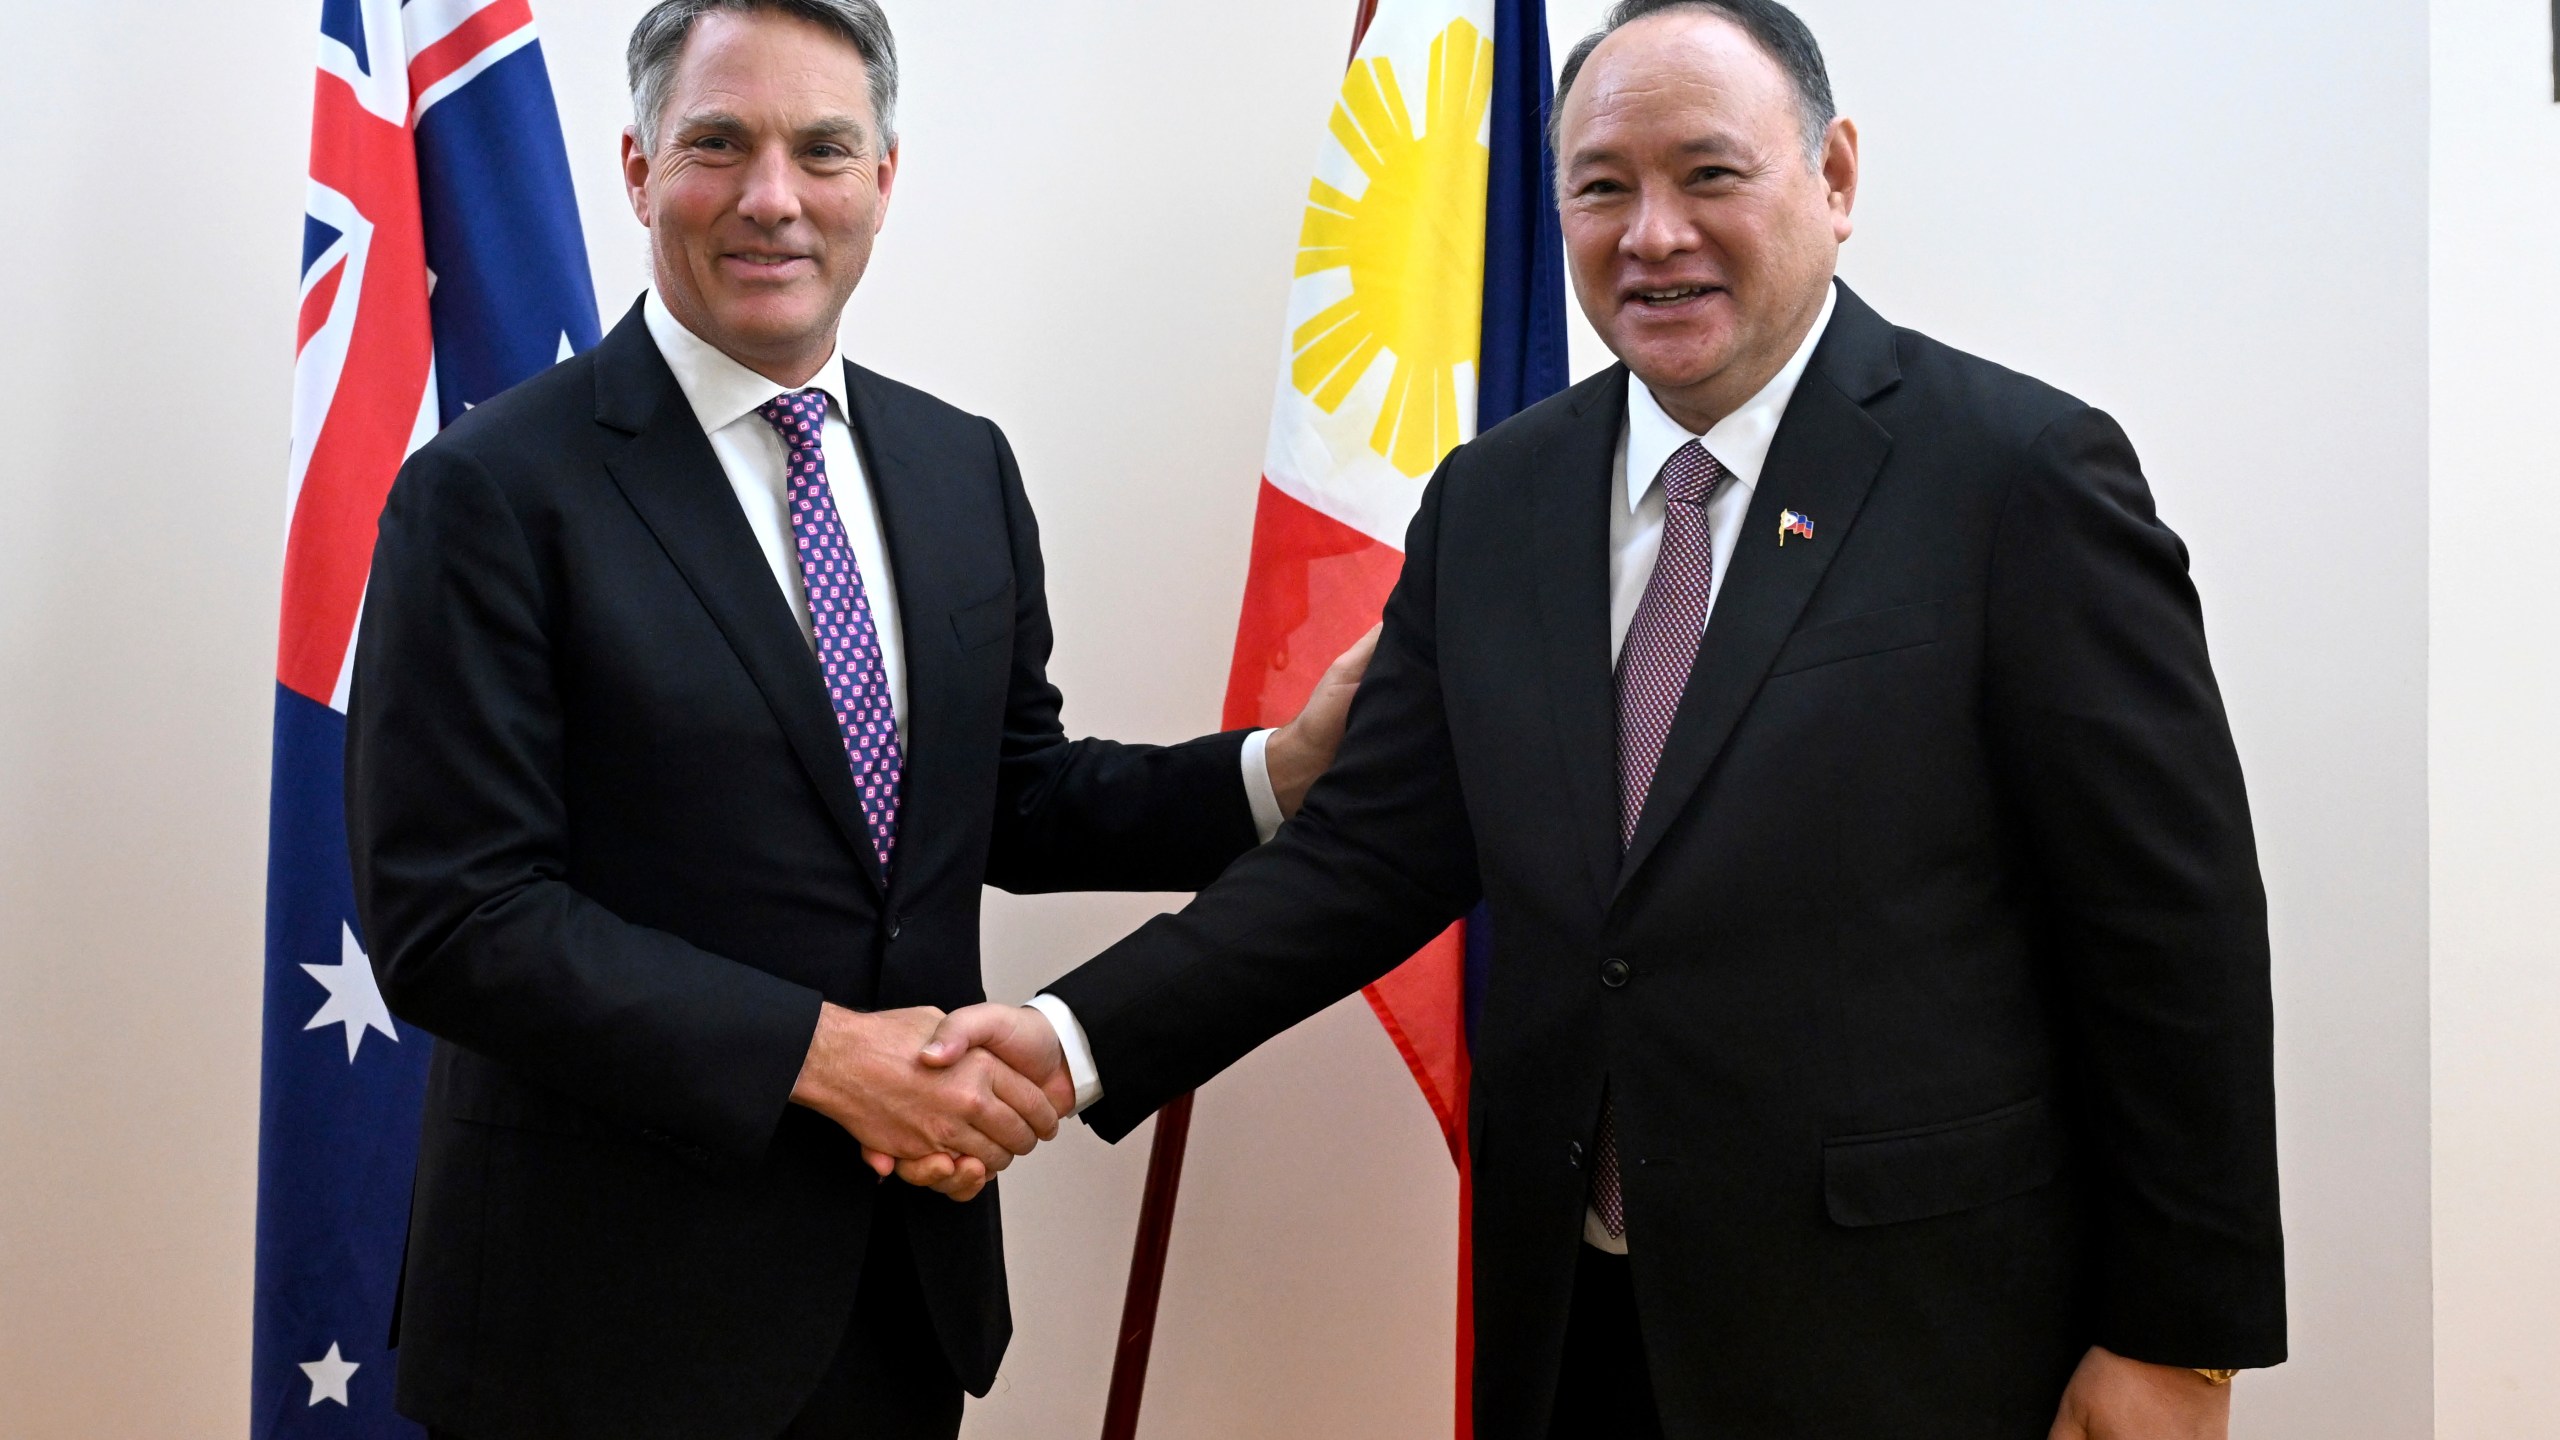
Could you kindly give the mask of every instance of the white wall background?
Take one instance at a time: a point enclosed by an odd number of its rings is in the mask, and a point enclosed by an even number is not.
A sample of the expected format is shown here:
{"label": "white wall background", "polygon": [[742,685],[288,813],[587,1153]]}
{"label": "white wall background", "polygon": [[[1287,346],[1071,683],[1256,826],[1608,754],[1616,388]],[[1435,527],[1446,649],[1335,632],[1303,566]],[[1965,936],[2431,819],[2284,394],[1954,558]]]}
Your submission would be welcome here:
{"label": "white wall background", "polygon": [[[2531,622],[2552,617],[2549,403],[2559,214],[2543,8],[2529,0],[2435,0],[2407,0],[1803,1],[1867,136],[1868,184],[1845,274],[1889,316],[2069,387],[2124,419],[2194,560],[2255,799],[2274,909],[2296,1362],[2243,1383],[2243,1436],[2362,1440],[2428,1435],[2434,1382],[2447,1436],[2517,1437],[2546,1428],[2560,1327],[2555,1067],[2560,1001],[2526,895],[2553,872],[2552,650]],[[132,1440],[236,1434],[245,1413],[267,725],[312,5],[0,4],[0,133],[13,141],[18,198],[0,242],[0,932],[0,1438]],[[847,326],[853,354],[1006,423],[1045,523],[1071,725],[1127,738],[1177,738],[1214,724],[1236,607],[1299,200],[1347,42],[1349,0],[892,1],[908,57],[907,164],[888,236]],[[1373,1022],[1355,1002],[1274,1043],[1203,1095],[1146,1415],[1155,1438],[1445,1435],[1455,1194],[1433,1127]],[[1007,1179],[1020,1341],[973,1438],[1047,1440],[1096,1428],[1145,1148],[1075,1134]],[[620,42],[643,0],[538,0],[609,324],[642,281],[642,245],[615,188]],[[1052,898],[992,906],[990,988],[1018,995],[1129,927],[1148,901]],[[2429,467],[2435,515],[2436,1290],[2429,1338]],[[1587,28],[1601,0],[1550,0],[1560,44]]]}
{"label": "white wall background", "polygon": [[2438,1433],[2450,1440],[2497,1440],[2552,1432],[2560,1402],[2560,1049],[2560,953],[2549,911],[2560,870],[2560,649],[2552,638],[2560,591],[2552,560],[2560,535],[2560,428],[2552,423],[2560,381],[2560,186],[2560,124],[2540,7],[2483,0],[2438,0],[2433,41],[2431,443],[2434,1156]]}

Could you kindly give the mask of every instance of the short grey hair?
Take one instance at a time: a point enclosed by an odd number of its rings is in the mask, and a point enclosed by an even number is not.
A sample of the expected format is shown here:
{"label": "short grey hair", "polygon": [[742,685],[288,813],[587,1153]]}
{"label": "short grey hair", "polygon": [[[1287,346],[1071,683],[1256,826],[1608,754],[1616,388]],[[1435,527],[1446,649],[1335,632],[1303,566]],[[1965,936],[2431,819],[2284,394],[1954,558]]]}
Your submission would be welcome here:
{"label": "short grey hair", "polygon": [[898,85],[898,63],[891,25],[877,0],[660,0],[637,22],[627,48],[627,65],[640,149],[644,154],[653,152],[674,72],[692,28],[703,16],[716,12],[781,14],[806,20],[838,35],[856,48],[864,60],[879,149],[884,153],[896,144],[895,113]]}
{"label": "short grey hair", "polygon": [[1811,30],[1795,13],[1776,0],[1620,0],[1607,13],[1599,29],[1584,38],[1569,53],[1562,68],[1551,111],[1549,145],[1562,166],[1562,117],[1565,103],[1583,67],[1600,44],[1626,25],[1672,10],[1695,10],[1719,16],[1738,26],[1781,67],[1795,91],[1807,159],[1819,166],[1836,108],[1824,58]]}

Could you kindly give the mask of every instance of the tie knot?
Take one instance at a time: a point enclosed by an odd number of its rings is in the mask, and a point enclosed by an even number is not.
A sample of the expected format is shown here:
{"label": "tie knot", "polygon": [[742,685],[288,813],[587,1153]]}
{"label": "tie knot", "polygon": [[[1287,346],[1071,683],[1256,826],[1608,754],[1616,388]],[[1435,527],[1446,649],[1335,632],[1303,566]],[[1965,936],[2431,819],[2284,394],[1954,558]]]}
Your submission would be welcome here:
{"label": "tie knot", "polygon": [[1668,502],[1690,505],[1702,505],[1728,472],[1698,441],[1692,440],[1675,451],[1663,467],[1660,478]]}
{"label": "tie knot", "polygon": [[757,413],[773,427],[789,447],[795,450],[817,446],[821,442],[828,403],[825,391],[812,389],[785,393],[777,396],[758,407]]}

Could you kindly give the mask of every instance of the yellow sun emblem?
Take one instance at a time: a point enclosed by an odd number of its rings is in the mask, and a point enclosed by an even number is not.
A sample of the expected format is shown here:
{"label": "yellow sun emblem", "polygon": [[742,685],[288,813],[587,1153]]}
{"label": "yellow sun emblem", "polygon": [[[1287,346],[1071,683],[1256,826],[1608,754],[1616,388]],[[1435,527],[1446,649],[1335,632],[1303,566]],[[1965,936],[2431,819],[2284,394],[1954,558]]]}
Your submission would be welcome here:
{"label": "yellow sun emblem", "polygon": [[1473,23],[1459,18],[1430,43],[1425,127],[1418,135],[1388,58],[1353,64],[1330,120],[1330,132],[1368,179],[1364,194],[1355,198],[1319,179],[1312,184],[1295,271],[1299,278],[1348,267],[1351,294],[1299,325],[1292,336],[1292,383],[1329,415],[1341,406],[1383,351],[1393,356],[1393,371],[1369,445],[1407,477],[1422,477],[1461,441],[1457,371],[1479,361],[1488,150],[1478,137],[1489,108],[1495,50]]}

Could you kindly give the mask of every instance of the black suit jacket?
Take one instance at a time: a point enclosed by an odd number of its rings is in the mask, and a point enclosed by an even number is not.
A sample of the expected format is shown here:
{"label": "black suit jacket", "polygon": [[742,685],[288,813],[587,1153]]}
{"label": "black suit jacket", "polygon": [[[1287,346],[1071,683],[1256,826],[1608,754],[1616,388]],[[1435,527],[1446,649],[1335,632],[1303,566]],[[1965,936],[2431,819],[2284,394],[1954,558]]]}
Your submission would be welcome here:
{"label": "black suit jacket", "polygon": [[[440,1038],[428,1089],[403,1299],[399,1401],[404,1413],[477,1439],[653,1436],[771,1440],[808,1396],[851,1316],[877,1183],[842,1130],[787,1101],[823,999],[860,1009],[977,1002],[981,885],[1018,889],[1196,889],[1255,839],[1239,776],[1241,733],[1161,749],[1066,738],[1045,666],[1052,645],[1037,532],[1011,453],[995,425],[848,364],[851,409],[899,586],[908,681],[905,792],[893,868],[879,874],[817,664],[698,423],[635,310],[599,347],[474,410],[410,460],[384,511],[355,671],[347,794],[361,921],[393,1012]],[[971,1204],[911,1203],[915,1259],[954,1373],[983,1395],[1010,1334],[995,1191]]]}
{"label": "black suit jacket", "polygon": [[[1341,756],[1296,820],[1197,899],[1053,986],[1090,1034],[1107,1096],[1087,1118],[1113,1138],[1286,1026],[1379,975],[1482,897],[1494,951],[1472,1043],[1477,1422],[1486,1440],[1545,1436],[1604,1090],[1616,1097],[1637,1298],[1669,1436],[2039,1440],[2086,1345],[2177,1366],[2267,1366],[2285,1353],[2264,904],[2246,803],[2180,542],[2160,523],[2128,442],[2108,417],[2038,383],[1889,325],[1847,290],[1780,427],[1631,848],[1618,843],[1606,521],[1627,373],[1605,372],[1453,452],[1427,490]],[[1816,538],[1779,543],[1782,510],[1811,516]]]}

